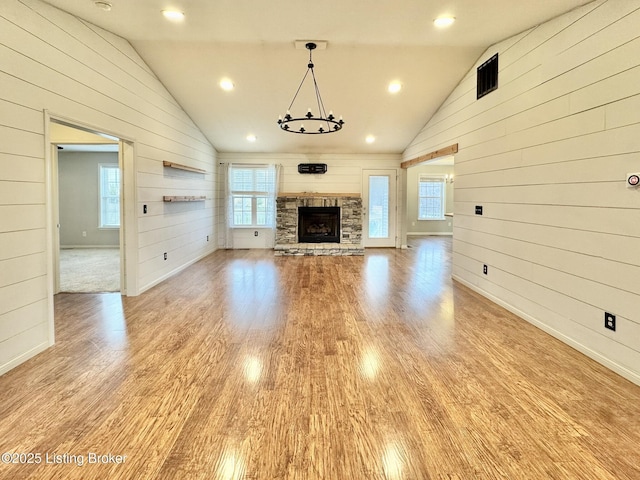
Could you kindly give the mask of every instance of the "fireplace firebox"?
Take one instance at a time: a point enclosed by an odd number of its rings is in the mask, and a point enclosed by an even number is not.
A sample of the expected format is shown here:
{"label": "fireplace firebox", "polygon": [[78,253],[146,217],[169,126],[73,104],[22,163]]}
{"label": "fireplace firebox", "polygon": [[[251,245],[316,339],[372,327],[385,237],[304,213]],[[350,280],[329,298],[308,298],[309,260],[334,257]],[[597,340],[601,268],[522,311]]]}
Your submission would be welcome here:
{"label": "fireplace firebox", "polygon": [[340,243],[340,207],[298,207],[298,238],[300,243]]}

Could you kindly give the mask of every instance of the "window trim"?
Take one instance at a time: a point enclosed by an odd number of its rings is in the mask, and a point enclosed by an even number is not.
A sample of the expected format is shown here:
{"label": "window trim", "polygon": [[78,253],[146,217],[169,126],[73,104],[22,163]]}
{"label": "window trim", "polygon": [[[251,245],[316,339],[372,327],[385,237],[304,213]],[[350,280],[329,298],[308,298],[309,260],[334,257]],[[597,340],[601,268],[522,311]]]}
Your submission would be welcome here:
{"label": "window trim", "polygon": [[[445,215],[446,205],[446,186],[447,174],[435,174],[421,173],[418,177],[418,209],[417,221],[441,221],[446,219]],[[422,198],[436,198],[438,197],[430,196],[422,197],[420,194],[420,187],[422,182],[432,182],[441,184],[441,193],[440,197],[441,203],[441,211],[439,217],[427,217],[421,216],[421,211],[420,204]]]}
{"label": "window trim", "polygon": [[[230,168],[228,181],[229,189],[229,195],[230,209],[229,216],[230,223],[229,228],[236,229],[271,229],[275,228],[275,194],[277,178],[272,165],[251,165],[235,164]],[[234,170],[253,170],[252,187],[255,188],[256,184],[255,172],[261,170],[272,176],[272,184],[268,186],[271,190],[260,191],[254,190],[233,190],[232,179]],[[235,220],[234,199],[237,197],[251,197],[251,224],[236,224]],[[266,210],[267,216],[265,224],[258,224],[258,211],[257,202],[260,197],[266,198],[267,204]]]}

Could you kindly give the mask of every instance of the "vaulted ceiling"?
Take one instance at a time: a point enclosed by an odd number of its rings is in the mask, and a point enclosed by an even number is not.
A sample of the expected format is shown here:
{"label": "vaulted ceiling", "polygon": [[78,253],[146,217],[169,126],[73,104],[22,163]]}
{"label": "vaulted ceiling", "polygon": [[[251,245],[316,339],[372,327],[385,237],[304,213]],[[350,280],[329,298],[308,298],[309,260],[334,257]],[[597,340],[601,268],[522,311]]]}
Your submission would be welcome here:
{"label": "vaulted ceiling", "polygon": [[[97,8],[94,0],[47,0],[50,4],[128,39],[142,57],[219,152],[351,152],[398,153],[402,152],[484,51],[495,43],[584,4],[590,0],[402,0],[373,2],[362,0],[327,2],[304,0],[274,0],[267,2],[252,0],[104,0],[112,6],[109,11]],[[309,51],[294,48],[295,40],[320,40],[328,42],[327,49],[313,51],[316,76],[325,107],[345,119],[343,131],[327,135],[297,135],[281,131],[277,124],[278,115],[284,115],[307,68]],[[293,107],[302,115],[316,102],[302,90]],[[434,26],[433,20],[444,15],[455,16],[455,24],[445,29]],[[171,22],[163,17],[162,10],[177,10],[185,13],[183,21]],[[236,88],[224,92],[218,84],[222,78],[229,78]],[[393,80],[403,84],[400,92],[391,95],[386,89]],[[368,134],[376,137],[373,143],[364,142]],[[257,137],[255,142],[246,141],[249,133]]]}

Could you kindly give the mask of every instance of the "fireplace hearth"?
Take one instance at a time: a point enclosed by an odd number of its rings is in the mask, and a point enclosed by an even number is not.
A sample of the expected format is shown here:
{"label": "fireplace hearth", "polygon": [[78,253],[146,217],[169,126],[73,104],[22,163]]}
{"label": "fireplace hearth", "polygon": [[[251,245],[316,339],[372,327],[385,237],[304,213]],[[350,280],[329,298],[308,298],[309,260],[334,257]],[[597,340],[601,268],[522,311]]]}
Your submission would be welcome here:
{"label": "fireplace hearth", "polygon": [[340,207],[298,207],[298,239],[299,243],[340,243]]}

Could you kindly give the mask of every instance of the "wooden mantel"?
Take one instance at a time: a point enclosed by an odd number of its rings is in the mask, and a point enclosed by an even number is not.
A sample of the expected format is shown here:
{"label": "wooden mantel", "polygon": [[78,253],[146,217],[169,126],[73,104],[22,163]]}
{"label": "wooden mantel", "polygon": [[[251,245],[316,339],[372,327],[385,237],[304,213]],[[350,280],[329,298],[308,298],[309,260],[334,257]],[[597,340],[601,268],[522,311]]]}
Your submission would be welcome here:
{"label": "wooden mantel", "polygon": [[285,193],[278,193],[278,197],[290,197],[288,198],[296,197],[300,198],[307,197],[353,197],[360,198],[362,194],[358,193],[335,193],[313,192],[289,192]]}
{"label": "wooden mantel", "polygon": [[436,158],[450,155],[454,154],[458,152],[458,145],[457,143],[438,150],[420,156],[410,160],[405,161],[401,163],[401,168],[406,169],[410,167]]}

